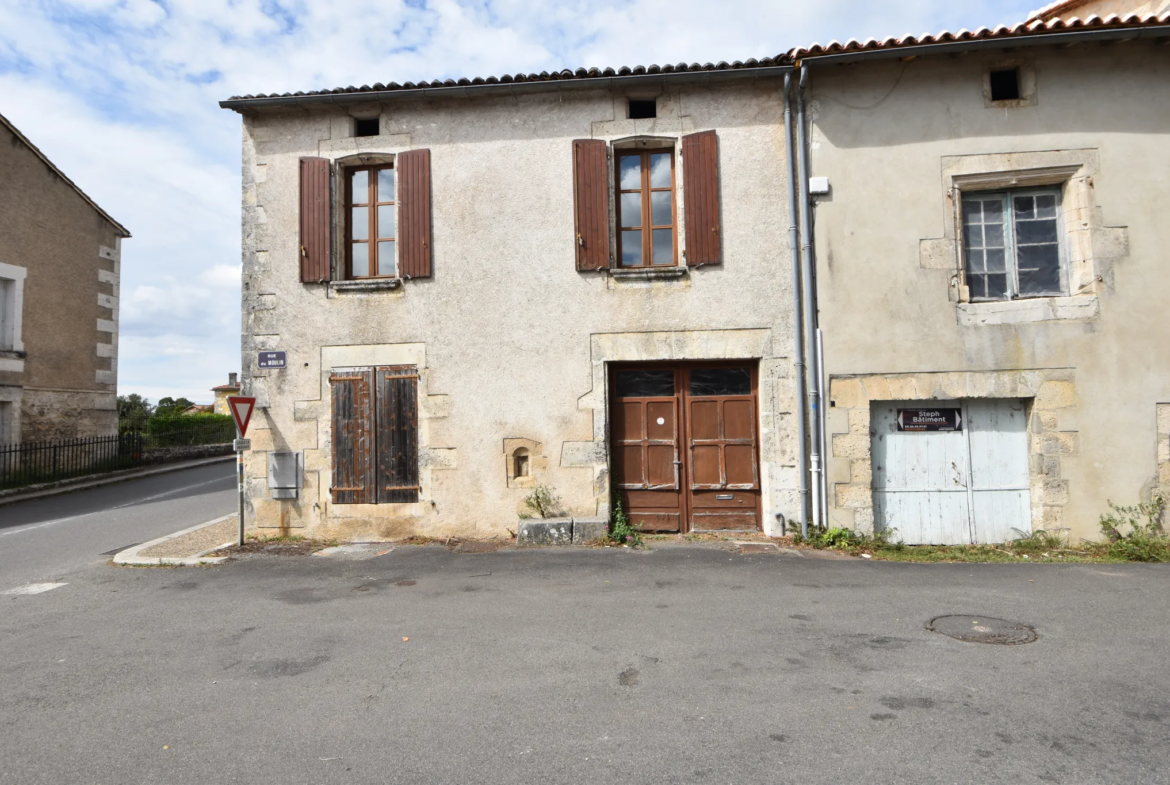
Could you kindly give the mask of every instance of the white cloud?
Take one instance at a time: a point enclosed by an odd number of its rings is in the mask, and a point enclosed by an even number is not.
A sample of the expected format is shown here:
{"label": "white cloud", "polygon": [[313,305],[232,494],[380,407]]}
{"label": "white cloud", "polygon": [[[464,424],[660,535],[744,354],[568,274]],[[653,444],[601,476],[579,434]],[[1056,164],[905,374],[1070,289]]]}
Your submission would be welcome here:
{"label": "white cloud", "polygon": [[239,366],[239,117],[217,107],[217,101],[235,94],[319,89],[354,84],[654,63],[700,62],[768,57],[814,41],[899,35],[1023,20],[1035,0],[987,0],[970,3],[940,3],[935,0],[840,0],[761,2],[746,0],[574,0],[539,7],[526,0],[336,0],[6,0],[0,4],[0,109],[76,182],[135,235],[124,245],[120,391],[208,400],[209,390]]}

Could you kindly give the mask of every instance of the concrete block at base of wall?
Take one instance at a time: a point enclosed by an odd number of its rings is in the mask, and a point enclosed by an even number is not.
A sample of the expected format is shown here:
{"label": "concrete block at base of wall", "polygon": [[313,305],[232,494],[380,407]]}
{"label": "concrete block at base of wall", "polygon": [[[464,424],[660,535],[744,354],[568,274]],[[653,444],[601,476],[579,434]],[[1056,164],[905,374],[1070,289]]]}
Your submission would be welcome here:
{"label": "concrete block at base of wall", "polygon": [[607,538],[609,529],[607,520],[600,518],[574,518],[572,541],[574,545],[582,545],[593,541]]}
{"label": "concrete block at base of wall", "polygon": [[559,518],[557,519],[529,519],[521,521],[517,535],[517,546],[558,545],[571,545],[573,538],[573,518]]}

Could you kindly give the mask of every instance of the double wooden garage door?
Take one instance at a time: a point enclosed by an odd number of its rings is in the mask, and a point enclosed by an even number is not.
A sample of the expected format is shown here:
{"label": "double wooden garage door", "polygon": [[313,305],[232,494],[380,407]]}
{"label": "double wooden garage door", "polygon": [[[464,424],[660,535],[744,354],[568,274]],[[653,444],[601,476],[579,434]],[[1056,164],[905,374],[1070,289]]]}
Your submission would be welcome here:
{"label": "double wooden garage door", "polygon": [[759,529],[760,501],[757,387],[757,370],[753,364],[708,364],[615,366],[611,369],[612,447],[615,480],[623,507],[633,524],[655,532],[754,530]]}

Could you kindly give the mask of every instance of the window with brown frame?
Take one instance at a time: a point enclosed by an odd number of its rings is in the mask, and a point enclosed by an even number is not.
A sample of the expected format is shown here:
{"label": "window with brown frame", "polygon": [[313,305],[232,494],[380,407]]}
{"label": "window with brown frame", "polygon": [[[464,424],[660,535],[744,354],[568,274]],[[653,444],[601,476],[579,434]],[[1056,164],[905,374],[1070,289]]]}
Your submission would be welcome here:
{"label": "window with brown frame", "polygon": [[397,277],[396,248],[396,229],[395,171],[392,164],[347,168],[345,177],[346,229],[346,279]]}
{"label": "window with brown frame", "polygon": [[674,155],[672,150],[650,150],[618,154],[616,171],[618,198],[617,210],[618,234],[618,258],[622,268],[677,266],[677,244],[674,199]]}

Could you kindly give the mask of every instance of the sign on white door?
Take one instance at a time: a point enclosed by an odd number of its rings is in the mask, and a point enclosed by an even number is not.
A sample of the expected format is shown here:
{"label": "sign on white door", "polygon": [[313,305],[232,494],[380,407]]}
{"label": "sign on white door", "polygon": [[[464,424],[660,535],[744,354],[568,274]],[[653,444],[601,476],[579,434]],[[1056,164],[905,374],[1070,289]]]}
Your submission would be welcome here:
{"label": "sign on white door", "polygon": [[1014,399],[984,399],[965,401],[931,401],[932,406],[948,428],[909,430],[905,426],[912,416],[921,419],[926,409],[921,402],[875,402],[871,422],[875,528],[908,544],[959,544],[1004,542],[1031,534],[1028,453],[1025,402]]}

